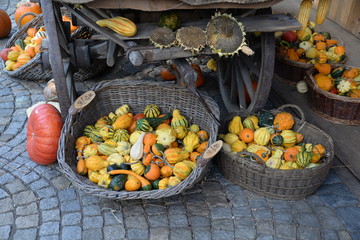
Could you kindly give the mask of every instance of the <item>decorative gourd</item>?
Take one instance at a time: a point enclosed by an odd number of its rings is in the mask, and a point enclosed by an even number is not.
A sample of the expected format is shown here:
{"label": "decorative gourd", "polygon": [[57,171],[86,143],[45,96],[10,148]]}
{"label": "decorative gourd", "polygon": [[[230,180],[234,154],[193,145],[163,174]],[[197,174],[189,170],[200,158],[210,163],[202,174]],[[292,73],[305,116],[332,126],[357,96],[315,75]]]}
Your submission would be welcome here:
{"label": "decorative gourd", "polygon": [[254,132],[253,130],[248,128],[244,128],[244,129],[240,131],[239,136],[240,140],[244,141],[245,143],[249,143],[253,141],[254,139]]}
{"label": "decorative gourd", "polygon": [[162,128],[164,129],[160,129],[156,130],[157,139],[156,139],[158,144],[159,143],[166,147],[170,145],[170,144],[176,140],[176,136],[174,136],[174,135],[171,128]]}
{"label": "decorative gourd", "polygon": [[324,63],[322,64],[318,63],[314,65],[314,67],[317,71],[318,70],[319,73],[326,75],[330,74],[331,70],[331,68],[330,64]]}
{"label": "decorative gourd", "polygon": [[130,112],[130,108],[128,104],[125,104],[121,106],[115,110],[115,115],[120,116],[124,115]]}
{"label": "decorative gourd", "polygon": [[153,189],[159,189],[159,185],[160,179],[156,179],[156,180],[152,182],[152,185]]}
{"label": "decorative gourd", "polygon": [[144,118],[145,119],[138,119],[136,122],[136,129],[140,131],[146,132],[150,132],[154,130],[153,129],[150,125],[148,121]]}
{"label": "decorative gourd", "polygon": [[284,153],[284,160],[287,161],[295,162],[296,160],[296,155],[300,152],[301,148],[299,150],[299,147],[295,146],[293,147],[291,147],[287,148],[285,152]]}
{"label": "decorative gourd", "polygon": [[99,130],[104,127],[106,127],[104,126],[110,127],[112,123],[111,119],[107,116],[103,116],[99,118],[94,125],[95,128]]}
{"label": "decorative gourd", "polygon": [[142,158],[143,156],[143,139],[146,133],[144,132],[142,132],[138,139],[135,143],[131,148],[130,153],[130,157],[136,160],[138,160]]}
{"label": "decorative gourd", "polygon": [[171,176],[170,178],[169,176],[168,186],[171,187],[175,186],[180,183],[181,183],[181,179],[179,177],[175,176]]}
{"label": "decorative gourd", "polygon": [[186,151],[191,152],[198,147],[200,143],[200,139],[197,134],[193,132],[189,132],[185,138],[183,139],[184,149]]}
{"label": "decorative gourd", "polygon": [[132,125],[133,119],[132,114],[128,113],[118,117],[114,123],[112,125],[115,130],[120,129],[126,129]]}
{"label": "decorative gourd", "polygon": [[301,151],[296,155],[296,163],[301,167],[305,167],[310,164],[312,157],[312,144],[305,144],[305,146],[303,146]]}
{"label": "decorative gourd", "polygon": [[25,52],[21,54],[20,54],[17,59],[17,63],[21,63],[19,64],[23,65],[30,61],[31,60],[31,56],[27,53]]}
{"label": "decorative gourd", "polygon": [[202,153],[206,150],[208,145],[208,141],[204,141],[206,142],[203,142],[196,148],[196,152],[201,153]]}
{"label": "decorative gourd", "polygon": [[276,152],[267,160],[265,164],[267,165],[265,166],[276,169],[280,168],[281,164],[281,158],[283,154],[284,153],[280,150],[276,150]]}
{"label": "decorative gourd", "polygon": [[282,145],[283,141],[283,137],[279,134],[272,134],[270,138],[271,143],[274,145],[278,146]]}
{"label": "decorative gourd", "polygon": [[189,128],[190,130],[196,133],[199,131],[200,131],[200,129],[199,125],[195,124],[192,124]]}
{"label": "decorative gourd", "polygon": [[144,139],[143,138],[144,148],[144,153],[149,153],[150,151],[151,146],[156,143],[156,141],[157,135],[153,133],[146,133]]}
{"label": "decorative gourd", "polygon": [[173,168],[171,166],[167,165],[162,167],[161,166],[160,173],[161,177],[170,177],[173,173]]}
{"label": "decorative gourd", "polygon": [[271,113],[266,111],[262,111],[259,116],[259,125],[262,127],[269,127],[273,125],[274,117],[275,116]]}
{"label": "decorative gourd", "polygon": [[304,137],[304,135],[300,133],[296,132],[295,131],[296,135],[296,144],[301,143],[303,141]]}
{"label": "decorative gourd", "polygon": [[153,181],[159,178],[160,178],[160,170],[159,166],[153,163],[150,163],[146,168],[144,173],[144,177],[151,181]]}
{"label": "decorative gourd", "polygon": [[229,132],[234,134],[239,135],[239,134],[244,127],[243,126],[242,121],[240,116],[237,116],[233,117],[228,126],[228,128]]}
{"label": "decorative gourd", "polygon": [[135,143],[138,139],[140,136],[142,132],[143,131],[137,131],[139,130],[135,131],[132,133],[131,134],[129,138],[129,140],[131,144],[135,144]]}
{"label": "decorative gourd", "polygon": [[314,78],[318,87],[323,90],[325,91],[329,91],[332,87],[333,86],[333,82],[331,78],[330,77],[319,73],[314,76]]}
{"label": "decorative gourd", "polygon": [[77,173],[81,175],[86,175],[87,173],[87,169],[86,167],[84,158],[80,158],[77,163]]}
{"label": "decorative gourd", "polygon": [[258,129],[254,132],[254,139],[255,143],[259,145],[264,146],[268,144],[270,139],[270,135],[271,135],[269,131],[266,127],[262,127]]}
{"label": "decorative gourd", "polygon": [[173,174],[180,179],[183,180],[187,178],[193,170],[193,169],[190,164],[187,163],[185,163],[189,161],[184,161],[182,162],[176,163],[173,169]]}
{"label": "decorative gourd", "polygon": [[[263,150],[259,150],[254,153],[261,158],[264,162],[268,162],[266,161],[268,160],[270,156],[270,152],[269,150],[267,151]],[[257,159],[255,160],[257,160],[259,164],[263,164],[263,162],[262,162]]]}
{"label": "decorative gourd", "polygon": [[134,178],[128,178],[128,179],[125,184],[125,190],[128,191],[136,191],[140,189],[141,187],[141,183],[138,179]]}
{"label": "decorative gourd", "polygon": [[145,165],[142,164],[142,162],[137,162],[139,163],[132,164],[130,165],[131,169],[134,173],[139,174],[140,176],[144,174],[145,170]]}
{"label": "decorative gourd", "polygon": [[205,130],[201,130],[196,133],[198,137],[199,137],[201,141],[207,141],[209,140],[209,136],[207,132]]}
{"label": "decorative gourd", "polygon": [[134,22],[133,23],[130,19],[118,16],[119,17],[115,17],[107,19],[103,19],[96,21],[97,24],[102,27],[107,27],[111,29],[115,32],[119,34],[127,37],[131,37],[135,35],[137,31],[137,28]]}
{"label": "decorative gourd", "polygon": [[86,147],[85,146],[91,143],[91,139],[87,137],[83,136],[82,136],[78,138],[77,139],[75,143],[75,149],[79,151],[84,151],[82,150]]}
{"label": "decorative gourd", "polygon": [[108,161],[110,165],[114,165],[115,164],[119,166],[123,163],[125,163],[125,161],[124,157],[120,154],[116,152],[117,153],[110,154],[107,159],[107,161]]}
{"label": "decorative gourd", "polygon": [[90,181],[97,184],[101,175],[98,171],[88,171],[88,177]]}
{"label": "decorative gourd", "polygon": [[123,190],[124,187],[126,182],[127,178],[125,174],[121,174],[114,176],[111,181],[109,185],[109,188],[115,191],[118,191]]}
{"label": "decorative gourd", "polygon": [[280,135],[283,137],[283,143],[282,145],[287,148],[290,147],[294,146],[295,145],[297,140],[296,135],[296,133],[294,131],[290,130],[283,130]]}
{"label": "decorative gourd", "polygon": [[38,15],[42,13],[42,10],[39,4],[31,2],[27,2],[20,4],[16,9],[14,15],[15,23],[20,27],[22,26],[33,19],[36,16],[32,15],[24,16],[21,20],[21,22],[19,22],[21,16],[27,13],[33,13]]}
{"label": "decorative gourd", "polygon": [[179,126],[174,129],[177,134],[177,138],[180,139],[186,138],[185,137],[188,133],[188,131],[186,127],[182,125]]}
{"label": "decorative gourd", "polygon": [[168,185],[169,179],[169,177],[167,177],[162,179],[161,179],[158,184],[159,189],[165,189],[169,187]]}
{"label": "decorative gourd", "polygon": [[118,152],[116,147],[113,146],[107,143],[103,143],[98,146],[98,150],[100,154],[108,156],[114,153],[117,153]]}
{"label": "decorative gourd", "polygon": [[49,104],[40,104],[34,108],[29,117],[27,127],[27,139],[26,148],[30,159],[39,164],[44,165],[54,163],[57,159],[58,142],[63,124],[61,116],[59,112],[53,105]]}
{"label": "decorative gourd", "polygon": [[312,157],[311,162],[313,163],[317,163],[324,155],[325,157],[326,151],[326,150],[324,146],[320,144],[317,144],[313,146],[312,153]]}
{"label": "decorative gourd", "polygon": [[187,129],[189,126],[189,124],[187,119],[182,115],[181,114],[179,110],[178,109],[174,109],[176,110],[173,110],[173,114],[171,122],[171,127],[175,129],[178,126],[182,125],[186,127]]}
{"label": "decorative gourd", "polygon": [[10,18],[6,11],[0,9],[0,39],[1,39],[8,36],[8,35],[11,31],[12,26]]}
{"label": "decorative gourd", "polygon": [[113,170],[109,172],[110,175],[125,174],[130,175],[138,179],[141,183],[141,189],[147,191],[147,190],[151,190],[152,186],[150,182],[146,179],[138,174],[135,173],[129,170],[125,170],[121,169],[119,170]]}
{"label": "decorative gourd", "polygon": [[109,126],[106,126],[102,127],[99,131],[100,136],[105,140],[113,138],[115,133],[114,129],[113,129]]}
{"label": "decorative gourd", "polygon": [[144,110],[144,114],[146,117],[153,118],[157,118],[160,114],[160,108],[156,105],[154,104],[150,104],[146,106]]}
{"label": "decorative gourd", "polygon": [[153,129],[155,129],[162,123],[166,122],[167,121],[171,121],[169,120],[171,116],[170,112],[165,114],[161,115],[157,117],[146,117],[143,119],[147,120],[150,125]]}
{"label": "decorative gourd", "polygon": [[105,161],[99,156],[93,155],[95,156],[89,156],[86,160],[86,166],[88,170],[94,171],[98,171],[103,168],[105,168],[109,166],[109,162]]}
{"label": "decorative gourd", "polygon": [[251,119],[251,118],[248,117],[244,119],[243,123],[243,127],[246,128],[253,129],[251,130],[255,131],[255,127],[254,123]]}
{"label": "decorative gourd", "polygon": [[110,174],[102,174],[99,178],[98,182],[98,186],[100,186],[104,188],[108,188],[112,178],[111,178]]}
{"label": "decorative gourd", "polygon": [[201,153],[194,151],[196,152],[192,152],[190,155],[190,160],[194,162],[198,161],[197,160],[197,157],[201,155]]}
{"label": "decorative gourd", "polygon": [[95,130],[91,132],[89,136],[92,142],[95,143],[99,143],[104,142],[104,140],[100,134],[101,133],[97,130]]}
{"label": "decorative gourd", "polygon": [[167,159],[170,164],[175,164],[184,160],[188,159],[190,155],[188,151],[184,151],[180,148],[169,148],[165,150],[164,153],[165,158]]}
{"label": "decorative gourd", "polygon": [[142,163],[146,166],[148,166],[152,161],[154,157],[154,154],[150,153],[147,153],[142,159]]}
{"label": "decorative gourd", "polygon": [[288,130],[292,128],[294,124],[294,119],[292,115],[292,114],[285,112],[279,112],[281,113],[277,113],[274,119],[273,125],[274,124],[276,129],[283,130]]}
{"label": "decorative gourd", "polygon": [[226,143],[230,145],[234,142],[238,140],[239,140],[239,139],[238,135],[231,133],[227,133],[224,137],[223,139]]}
{"label": "decorative gourd", "polygon": [[163,145],[159,143],[154,143],[156,144],[152,145],[151,149],[153,153],[154,154],[158,156],[162,156],[165,149]]}
{"label": "decorative gourd", "polygon": [[113,136],[113,138],[116,142],[125,141],[129,141],[130,136],[129,135],[128,131],[124,129],[119,129],[117,130],[116,130]]}
{"label": "decorative gourd", "polygon": [[84,136],[89,137],[90,137],[90,134],[95,130],[96,130],[94,126],[92,125],[87,125],[84,129],[83,134]]}
{"label": "decorative gourd", "polygon": [[232,152],[239,152],[245,150],[247,147],[246,143],[244,143],[244,142],[240,140],[237,140],[231,144],[231,148]]}
{"label": "decorative gourd", "polygon": [[94,155],[98,155],[98,144],[94,143],[92,144],[88,144],[90,145],[85,146],[83,153],[83,156],[86,157],[92,156]]}
{"label": "decorative gourd", "polygon": [[72,22],[72,19],[71,19],[65,15],[62,16],[62,21],[67,22],[71,23],[70,24],[70,31],[72,32],[76,31],[79,27],[80,26],[74,26]]}

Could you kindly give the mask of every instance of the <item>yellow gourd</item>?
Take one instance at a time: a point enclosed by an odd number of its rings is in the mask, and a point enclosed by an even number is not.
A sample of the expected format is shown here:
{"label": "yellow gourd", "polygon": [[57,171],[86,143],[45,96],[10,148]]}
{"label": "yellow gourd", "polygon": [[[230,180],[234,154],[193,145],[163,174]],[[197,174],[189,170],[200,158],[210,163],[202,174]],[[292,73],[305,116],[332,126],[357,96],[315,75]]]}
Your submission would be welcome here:
{"label": "yellow gourd", "polygon": [[236,140],[235,142],[231,144],[231,148],[232,152],[239,152],[245,150],[247,147],[246,143],[240,140]]}
{"label": "yellow gourd", "polygon": [[95,156],[91,156],[86,159],[86,165],[85,163],[86,168],[92,171],[97,171],[105,167],[107,167],[109,166],[109,162],[105,161],[99,156],[93,155]]}
{"label": "yellow gourd", "polygon": [[182,125],[186,127],[186,128],[189,127],[188,120],[182,115],[181,114],[179,110],[178,109],[174,109],[176,110],[173,110],[171,123],[171,127],[175,129],[178,126]]}
{"label": "yellow gourd", "polygon": [[240,131],[244,128],[242,122],[241,117],[239,116],[235,116],[230,122],[228,126],[228,128],[229,132],[234,134],[239,135]]}
{"label": "yellow gourd", "polygon": [[129,128],[132,124],[133,120],[131,113],[128,113],[118,117],[115,121],[112,126],[113,126],[114,130],[121,129],[125,129]]}
{"label": "yellow gourd", "polygon": [[188,151],[184,151],[180,148],[169,148],[164,151],[164,155],[167,160],[170,164],[175,164],[178,162],[180,162],[189,158],[190,155]]}
{"label": "yellow gourd", "polygon": [[270,132],[267,128],[263,127],[258,129],[254,132],[254,141],[259,145],[264,146],[268,144],[270,139]]}
{"label": "yellow gourd", "polygon": [[190,152],[191,152],[198,147],[200,143],[200,139],[197,134],[193,132],[189,132],[185,138],[183,139],[184,147],[185,145],[184,150]]}

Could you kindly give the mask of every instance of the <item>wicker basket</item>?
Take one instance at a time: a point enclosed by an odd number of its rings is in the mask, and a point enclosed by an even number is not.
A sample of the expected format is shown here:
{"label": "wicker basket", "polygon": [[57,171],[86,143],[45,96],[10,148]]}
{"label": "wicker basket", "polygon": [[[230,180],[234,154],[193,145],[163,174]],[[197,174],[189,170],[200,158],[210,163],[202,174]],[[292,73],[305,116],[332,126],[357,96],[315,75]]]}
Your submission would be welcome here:
{"label": "wicker basket", "polygon": [[[294,200],[303,199],[313,194],[325,179],[332,164],[334,153],[334,149],[333,142],[330,136],[315,126],[304,121],[303,117],[301,119],[295,118],[295,122],[293,130],[303,134],[305,142],[309,142],[315,144],[322,144],[327,150],[327,155],[319,166],[313,168],[303,169],[285,170],[269,168],[264,164],[260,164],[253,158],[245,158],[243,154],[255,157],[256,155],[246,152],[242,152],[235,154],[221,150],[217,158],[218,165],[222,174],[232,182],[254,192],[270,198],[285,200]],[[283,108],[295,105],[284,105],[278,109],[271,111],[274,114],[280,112]],[[301,111],[301,117],[303,114]],[[297,109],[301,110],[296,106]]]}
{"label": "wicker basket", "polygon": [[[279,54],[280,49],[277,49],[275,57],[275,65],[274,72],[279,76],[281,80],[291,86],[296,86],[296,85],[299,81],[303,80],[306,75],[306,71],[310,69],[315,65],[312,64],[299,62],[291,60],[286,57],[282,54]],[[348,57],[344,57],[346,58],[340,63],[331,63],[330,65],[333,67],[341,66],[342,64],[346,63]]]}
{"label": "wicker basket", "polygon": [[[47,80],[51,79],[53,74],[51,69],[44,69],[42,63],[41,54],[36,54],[31,60],[19,68],[13,71],[7,71],[4,67],[3,71],[11,77],[16,78],[27,80]],[[103,71],[106,67],[106,60],[101,60],[97,59],[93,61],[93,62],[91,67],[87,67],[81,68],[73,75],[75,81],[80,81],[85,80],[98,74]],[[27,30],[32,27],[39,28],[44,25],[43,19],[42,15],[38,15],[31,21],[26,24],[16,32],[12,36],[5,45],[5,49],[14,46],[16,39],[24,39],[28,36],[27,34]],[[89,28],[80,28],[76,30],[72,36],[72,38],[80,38],[84,36],[89,36]],[[44,53],[50,51],[47,49],[42,49],[41,52]]]}
{"label": "wicker basket", "polygon": [[313,111],[323,118],[331,122],[336,123],[350,125],[360,125],[360,98],[353,98],[344,96],[336,95],[318,88],[316,83],[313,77],[316,70],[315,69],[311,69],[306,72],[307,74],[306,80],[309,87],[310,96],[309,103]]}
{"label": "wicker basket", "polygon": [[[101,197],[119,199],[154,199],[176,195],[191,187],[205,176],[208,172],[211,161],[206,162],[202,167],[198,165],[195,169],[186,179],[176,186],[162,190],[140,191],[129,192],[125,191],[114,191],[100,187],[92,182],[86,177],[79,175],[76,170],[76,152],[74,148],[76,139],[81,136],[85,125],[94,124],[98,118],[112,112],[117,108],[123,104],[129,104],[133,113],[142,112],[145,106],[151,103],[156,103],[164,112],[176,108],[193,123],[197,124],[209,133],[209,146],[216,141],[218,127],[211,115],[199,101],[197,97],[182,87],[167,83],[158,83],[153,81],[119,80],[113,81],[104,81],[96,85],[92,88],[96,94],[95,99],[79,113],[74,115],[69,114],[64,124],[59,142],[58,157],[59,166],[68,179],[78,187],[88,193]],[[217,104],[209,97],[203,96],[213,115],[218,119],[220,114]]]}

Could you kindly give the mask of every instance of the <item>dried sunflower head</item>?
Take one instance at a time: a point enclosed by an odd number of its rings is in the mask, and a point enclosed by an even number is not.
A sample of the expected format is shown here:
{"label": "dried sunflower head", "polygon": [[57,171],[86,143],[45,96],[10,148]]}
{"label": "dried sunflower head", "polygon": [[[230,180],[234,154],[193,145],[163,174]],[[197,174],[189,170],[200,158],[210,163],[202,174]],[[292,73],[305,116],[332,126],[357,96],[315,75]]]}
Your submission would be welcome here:
{"label": "dried sunflower head", "polygon": [[188,27],[184,27],[176,31],[176,38],[178,43],[180,47],[184,48],[186,50],[191,50],[193,53],[201,51],[206,45],[207,41],[206,40],[206,35],[204,31],[200,28],[192,26]]}
{"label": "dried sunflower head", "polygon": [[150,37],[149,38],[151,42],[151,43],[155,45],[155,47],[162,49],[163,48],[167,48],[172,46],[176,44],[176,37],[174,32],[170,29],[166,27],[160,27],[162,28],[157,28],[150,33]]}

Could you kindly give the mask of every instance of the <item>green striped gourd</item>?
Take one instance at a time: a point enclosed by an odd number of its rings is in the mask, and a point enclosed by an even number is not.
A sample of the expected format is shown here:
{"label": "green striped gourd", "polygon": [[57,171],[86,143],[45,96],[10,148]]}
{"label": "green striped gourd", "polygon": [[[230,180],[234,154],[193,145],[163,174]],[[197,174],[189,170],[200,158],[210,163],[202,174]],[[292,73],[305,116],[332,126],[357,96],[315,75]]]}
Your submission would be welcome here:
{"label": "green striped gourd", "polygon": [[269,131],[266,127],[260,127],[262,128],[258,128],[254,133],[254,141],[259,145],[264,146],[268,144],[270,139],[270,135],[271,135]]}
{"label": "green striped gourd", "polygon": [[102,116],[104,117],[99,118],[96,122],[94,126],[95,126],[96,129],[100,130],[102,127],[111,125],[112,123],[111,119],[107,116]]}
{"label": "green striped gourd", "polygon": [[145,119],[138,119],[136,123],[136,128],[137,130],[145,132],[149,132],[153,130],[153,129],[150,125],[148,121]]}
{"label": "green striped gourd", "polygon": [[192,124],[189,128],[190,130],[196,133],[200,131],[200,129],[199,125],[195,124]]}
{"label": "green striped gourd", "polygon": [[190,174],[193,170],[194,169],[191,164],[188,164],[189,161],[184,161],[176,163],[173,169],[173,173],[174,175],[182,180],[186,179]]}
{"label": "green striped gourd", "polygon": [[239,139],[238,135],[237,135],[233,133],[227,133],[224,137],[223,139],[226,143],[230,145],[234,143],[235,141],[239,140]]}
{"label": "green striped gourd", "polygon": [[179,110],[178,109],[174,109],[176,110],[173,110],[173,114],[171,122],[171,127],[175,129],[178,126],[182,125],[186,127],[187,129],[189,126],[189,124],[187,119],[182,115],[181,114]]}
{"label": "green striped gourd", "polygon": [[126,141],[122,141],[117,143],[118,146],[116,148],[117,152],[122,155],[125,156],[125,155],[129,155],[130,153],[131,147],[131,143]]}
{"label": "green striped gourd", "polygon": [[128,104],[125,104],[121,106],[115,110],[115,115],[120,116],[121,116],[130,112],[130,108]]}
{"label": "green striped gourd", "polygon": [[100,134],[101,133],[97,130],[95,130],[91,132],[89,136],[89,137],[93,143],[102,142],[104,142],[104,140]]}
{"label": "green striped gourd", "polygon": [[144,110],[144,115],[147,117],[151,118],[155,118],[159,116],[160,114],[160,109],[157,105],[153,104],[150,104],[146,106]]}
{"label": "green striped gourd", "polygon": [[287,148],[290,147],[294,146],[295,145],[297,140],[296,135],[296,134],[294,131],[290,130],[283,130],[280,135],[283,137],[283,141],[282,145]]}
{"label": "green striped gourd", "polygon": [[115,131],[114,129],[109,126],[106,126],[102,127],[99,131],[100,136],[105,140],[112,138],[113,138]]}
{"label": "green striped gourd", "polygon": [[103,143],[98,146],[98,151],[102,154],[108,156],[114,153],[118,153],[118,150],[117,152],[116,147],[107,143]]}
{"label": "green striped gourd", "polygon": [[84,129],[83,134],[84,136],[89,137],[90,137],[90,134],[94,131],[96,131],[96,128],[92,125],[87,125]]}
{"label": "green striped gourd", "polygon": [[116,142],[124,141],[128,141],[130,136],[129,135],[128,131],[125,129],[119,129],[114,133],[113,137]]}
{"label": "green striped gourd", "polygon": [[283,138],[280,134],[274,134],[271,138],[271,143],[274,145],[278,146],[282,145],[284,139]]}
{"label": "green striped gourd", "polygon": [[254,130],[255,130],[255,126],[253,120],[252,122],[251,118],[247,117],[248,118],[245,118],[243,122],[243,126],[244,128],[248,128]]}
{"label": "green striped gourd", "polygon": [[312,144],[306,144],[305,147],[303,146],[301,151],[296,155],[296,162],[300,167],[304,167],[304,168],[308,166],[311,162],[312,156]]}

